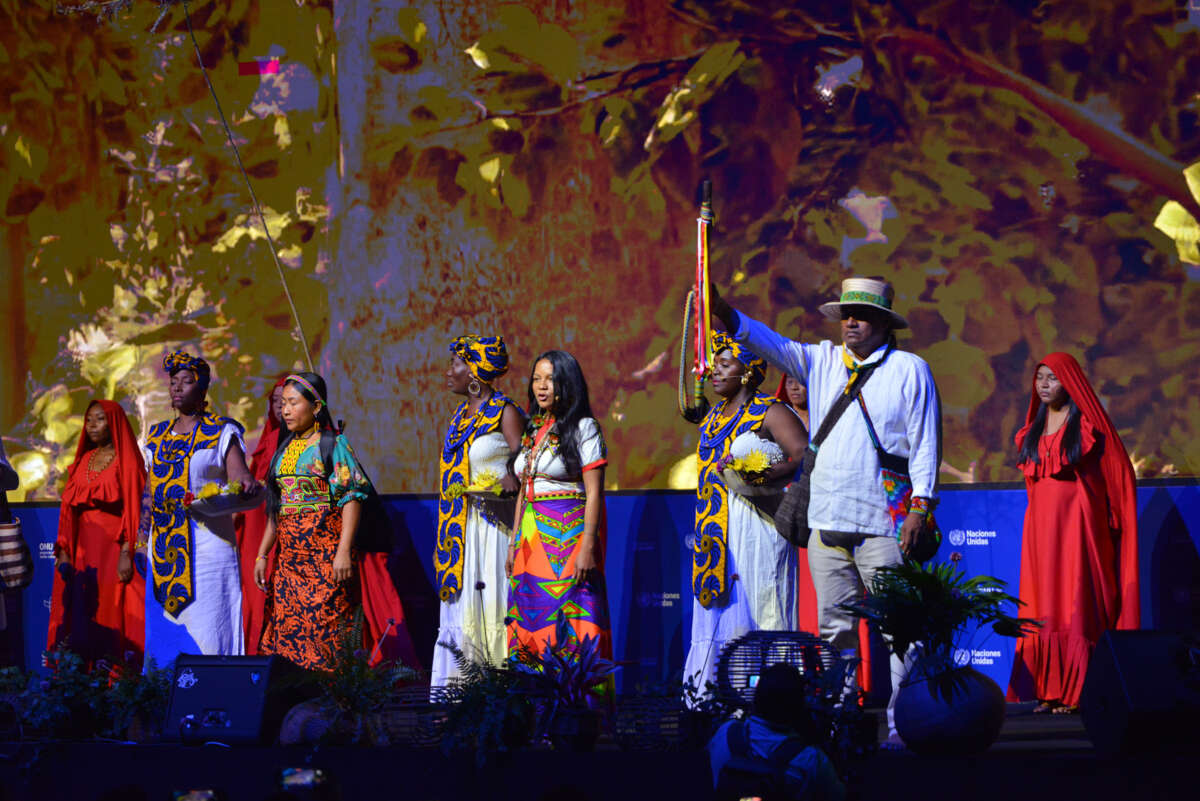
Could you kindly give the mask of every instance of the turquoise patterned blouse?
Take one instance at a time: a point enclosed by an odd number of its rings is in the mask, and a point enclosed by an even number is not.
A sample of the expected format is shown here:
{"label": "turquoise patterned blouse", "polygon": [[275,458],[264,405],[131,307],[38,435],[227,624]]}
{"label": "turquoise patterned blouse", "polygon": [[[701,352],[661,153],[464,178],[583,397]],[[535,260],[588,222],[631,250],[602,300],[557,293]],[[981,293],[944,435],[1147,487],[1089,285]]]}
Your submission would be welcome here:
{"label": "turquoise patterned blouse", "polygon": [[296,514],[309,510],[325,510],[331,505],[340,508],[352,500],[365,501],[371,489],[371,484],[344,435],[337,435],[332,455],[333,474],[326,480],[318,439],[310,444],[298,439],[293,441],[276,461],[273,472],[279,487],[281,504],[278,515]]}

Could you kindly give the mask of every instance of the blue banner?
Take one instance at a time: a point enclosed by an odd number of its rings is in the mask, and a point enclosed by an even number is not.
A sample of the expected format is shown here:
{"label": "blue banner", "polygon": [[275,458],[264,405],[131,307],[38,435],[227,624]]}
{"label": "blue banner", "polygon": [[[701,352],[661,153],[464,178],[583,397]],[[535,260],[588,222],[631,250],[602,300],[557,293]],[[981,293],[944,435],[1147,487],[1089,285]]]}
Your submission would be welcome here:
{"label": "blue banner", "polygon": [[[606,571],[613,630],[614,657],[619,664],[619,689],[626,692],[676,677],[681,670],[690,632],[691,612],[689,535],[693,525],[694,493],[677,491],[610,493],[607,497],[607,542]],[[1191,631],[1200,617],[1200,485],[1182,484],[1138,488],[1142,628]],[[1019,595],[1021,539],[1026,499],[1022,486],[974,488],[959,484],[944,491],[936,514],[945,539],[935,560],[954,563],[968,575],[991,575],[1005,582],[1010,593]],[[405,607],[406,620],[424,666],[430,664],[439,620],[432,563],[437,518],[436,501],[430,496],[394,496],[384,499],[396,533],[391,569]],[[58,507],[15,505],[35,560],[34,583],[22,593],[20,619],[8,623],[21,628],[25,663],[30,669],[40,665],[48,625]],[[962,636],[955,655],[1007,687],[1016,641],[984,630],[968,630]]]}

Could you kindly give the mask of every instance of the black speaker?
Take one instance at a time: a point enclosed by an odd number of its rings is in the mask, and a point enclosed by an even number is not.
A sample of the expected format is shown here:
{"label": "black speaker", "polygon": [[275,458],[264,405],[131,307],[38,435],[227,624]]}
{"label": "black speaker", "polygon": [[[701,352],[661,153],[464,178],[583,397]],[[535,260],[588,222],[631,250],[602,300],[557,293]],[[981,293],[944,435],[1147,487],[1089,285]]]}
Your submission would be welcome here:
{"label": "black speaker", "polygon": [[1166,632],[1146,631],[1110,631],[1105,633],[1093,651],[1081,696],[1081,712],[1084,725],[1097,751],[1105,755],[1189,748],[1200,742],[1200,642],[1195,638]]}
{"label": "black speaker", "polygon": [[179,656],[176,662],[167,716],[163,730],[164,739],[195,743],[211,741],[234,744],[270,743],[276,739],[283,717],[297,698],[283,679],[299,670],[290,663],[273,656],[184,655]]}

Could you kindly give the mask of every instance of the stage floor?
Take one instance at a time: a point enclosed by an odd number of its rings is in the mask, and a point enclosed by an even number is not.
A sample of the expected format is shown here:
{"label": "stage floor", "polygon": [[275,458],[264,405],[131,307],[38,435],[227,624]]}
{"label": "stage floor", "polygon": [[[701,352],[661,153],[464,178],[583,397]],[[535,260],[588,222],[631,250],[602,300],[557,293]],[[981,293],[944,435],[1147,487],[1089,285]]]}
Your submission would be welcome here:
{"label": "stage floor", "polygon": [[[449,799],[607,801],[611,799],[706,799],[710,788],[707,758],[703,752],[675,753],[624,752],[606,745],[592,754],[561,754],[543,750],[522,751],[479,769],[469,760],[450,760],[436,750],[352,748],[304,748],[146,745],[97,742],[0,744],[0,801],[99,801],[168,801],[176,790],[219,789],[229,801],[263,801],[271,795],[280,768],[310,766],[324,769],[340,791],[336,798],[378,801],[445,801]],[[1194,787],[1195,753],[1102,759],[1094,752],[1079,716],[1033,716],[1030,705],[1012,705],[999,741],[983,755],[959,759],[935,759],[882,751],[856,764],[850,798],[890,801],[909,799],[1060,801],[1134,801],[1187,797]]]}
{"label": "stage floor", "polygon": [[[988,751],[970,758],[928,758],[905,752],[879,752],[862,763],[854,778],[858,799],[959,799],[963,801],[999,801],[1010,799],[1025,801],[1144,801],[1148,799],[1176,799],[1191,796],[1195,786],[1196,748],[1131,756],[1101,757],[1093,748],[1080,715],[1033,714],[1034,703],[1011,704],[999,739]],[[886,736],[886,726],[881,726],[880,739]]]}

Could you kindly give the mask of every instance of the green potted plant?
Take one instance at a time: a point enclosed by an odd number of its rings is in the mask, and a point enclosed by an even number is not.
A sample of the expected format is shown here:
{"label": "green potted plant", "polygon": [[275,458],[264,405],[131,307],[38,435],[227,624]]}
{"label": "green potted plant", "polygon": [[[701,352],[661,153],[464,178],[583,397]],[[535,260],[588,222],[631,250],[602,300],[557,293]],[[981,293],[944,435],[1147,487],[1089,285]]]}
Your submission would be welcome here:
{"label": "green potted plant", "polygon": [[872,621],[889,641],[890,650],[911,665],[908,677],[902,684],[896,700],[895,717],[896,729],[908,748],[918,753],[943,754],[972,754],[987,749],[997,737],[1004,720],[1005,705],[1003,691],[993,680],[970,666],[955,663],[955,647],[970,626],[988,626],[1000,636],[1019,637],[1033,630],[1039,622],[1011,614],[1022,602],[1004,591],[1005,582],[990,576],[968,577],[953,564],[921,564],[907,559],[903,564],[879,570],[866,596],[839,606],[854,615]]}
{"label": "green potted plant", "polygon": [[44,654],[49,673],[45,675],[30,674],[25,688],[17,699],[17,708],[25,731],[56,739],[79,739],[91,737],[97,733],[101,717],[97,711],[103,707],[108,676],[89,669],[82,658],[63,644]]}
{"label": "green potted plant", "polygon": [[549,645],[536,657],[526,651],[519,660],[519,669],[534,677],[542,699],[538,731],[548,737],[556,750],[589,751],[593,749],[600,733],[601,711],[611,705],[612,691],[609,678],[616,669],[615,663],[599,655],[599,639],[588,636],[575,643],[562,637],[554,647]]}
{"label": "green potted plant", "polygon": [[390,745],[382,709],[396,695],[399,685],[419,679],[417,671],[402,663],[384,662],[372,664],[370,656],[363,647],[363,613],[360,607],[340,641],[332,670],[296,672],[272,688],[274,692],[297,693],[310,699],[297,704],[288,711],[281,726],[279,743],[286,745],[310,742],[326,742],[383,746]]}
{"label": "green potted plant", "polygon": [[106,672],[108,676],[107,688],[100,698],[99,716],[104,723],[101,733],[107,736],[142,742],[156,740],[161,736],[170,696],[173,671],[170,667],[159,669],[151,659],[144,671],[128,665],[98,665],[98,669]]}
{"label": "green potted plant", "polygon": [[439,694],[438,700],[445,702],[445,715],[441,728],[441,748],[447,754],[472,752],[477,766],[482,767],[494,754],[511,752],[527,744],[533,736],[535,725],[535,709],[532,677],[527,671],[515,669],[513,662],[498,667],[485,660],[471,660],[454,644],[438,643],[453,653],[459,670],[459,676]]}

